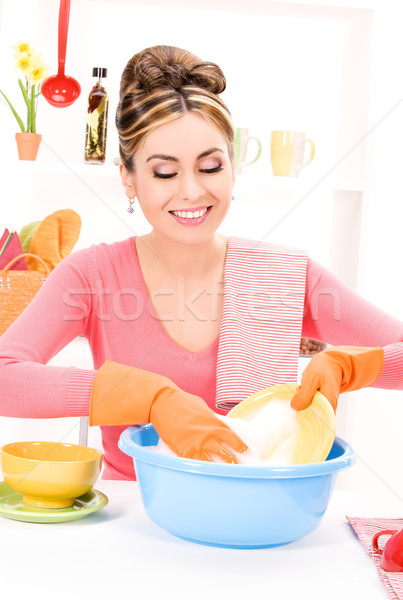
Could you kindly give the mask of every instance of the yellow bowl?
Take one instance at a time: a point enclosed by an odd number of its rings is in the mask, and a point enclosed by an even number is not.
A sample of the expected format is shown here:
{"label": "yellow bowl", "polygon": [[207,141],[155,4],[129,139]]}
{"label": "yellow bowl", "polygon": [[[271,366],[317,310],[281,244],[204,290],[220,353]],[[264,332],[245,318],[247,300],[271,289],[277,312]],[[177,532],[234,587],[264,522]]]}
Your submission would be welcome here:
{"label": "yellow bowl", "polygon": [[90,491],[100,474],[102,463],[102,453],[95,449],[79,445],[49,442],[17,442],[7,444],[0,448],[0,455],[1,467],[4,479],[8,485],[23,496],[23,503],[42,508],[65,508],[73,504],[74,499]]}
{"label": "yellow bowl", "polygon": [[[336,424],[335,416],[332,406],[322,393],[317,391],[310,406],[303,410],[297,412],[298,427],[296,444],[292,464],[301,464],[319,462],[326,459],[333,444]],[[273,400],[281,400],[289,404],[297,389],[297,384],[283,384],[264,389],[250,396],[241,402],[230,411],[227,416],[250,420],[264,405]]]}

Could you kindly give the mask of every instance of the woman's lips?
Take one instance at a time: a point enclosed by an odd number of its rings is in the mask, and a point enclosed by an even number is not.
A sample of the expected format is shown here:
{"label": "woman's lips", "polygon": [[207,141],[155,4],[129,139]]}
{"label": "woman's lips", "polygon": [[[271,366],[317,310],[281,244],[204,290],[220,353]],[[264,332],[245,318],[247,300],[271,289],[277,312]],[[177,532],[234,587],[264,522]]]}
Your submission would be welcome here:
{"label": "woman's lips", "polygon": [[210,211],[212,207],[210,206],[208,207],[199,207],[195,209],[189,210],[181,210],[169,211],[175,221],[183,225],[189,226],[193,226],[198,225],[204,222],[208,217]]}

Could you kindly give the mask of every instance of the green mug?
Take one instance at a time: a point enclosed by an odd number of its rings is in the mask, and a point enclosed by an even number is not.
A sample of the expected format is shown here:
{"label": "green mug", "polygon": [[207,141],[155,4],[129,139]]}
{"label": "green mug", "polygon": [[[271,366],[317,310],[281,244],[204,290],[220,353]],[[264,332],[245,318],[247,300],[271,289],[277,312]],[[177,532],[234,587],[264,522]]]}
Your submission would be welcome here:
{"label": "green mug", "polygon": [[[247,128],[235,128],[234,149],[234,165],[236,173],[241,173],[243,168],[256,162],[259,158],[261,154],[262,148],[260,140],[254,136],[249,136]],[[257,145],[257,151],[253,159],[248,161],[247,158],[248,143],[253,140]]]}

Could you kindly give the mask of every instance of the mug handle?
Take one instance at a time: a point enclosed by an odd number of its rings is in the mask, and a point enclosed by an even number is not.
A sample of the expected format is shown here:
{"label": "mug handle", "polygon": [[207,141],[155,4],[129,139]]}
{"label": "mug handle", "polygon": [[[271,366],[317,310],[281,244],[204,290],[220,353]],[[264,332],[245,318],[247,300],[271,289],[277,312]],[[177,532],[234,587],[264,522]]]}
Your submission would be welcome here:
{"label": "mug handle", "polygon": [[246,145],[248,145],[250,140],[252,140],[256,141],[258,148],[257,153],[253,160],[249,161],[250,162],[244,161],[243,162],[238,164],[237,171],[239,173],[245,167],[250,165],[254,163],[260,158],[262,150],[262,145],[260,141],[257,137],[253,136],[248,136],[246,139]]}
{"label": "mug handle", "polygon": [[255,157],[252,161],[247,164],[250,165],[254,163],[260,158],[262,150],[262,146],[260,141],[257,137],[253,136],[249,136],[247,139],[247,144],[249,144],[249,141],[252,140],[256,141],[258,148],[257,153]]}
{"label": "mug handle", "polygon": [[310,155],[307,161],[301,165],[301,169],[307,166],[313,161],[315,154],[316,150],[314,142],[310,139],[305,139],[304,145],[305,144],[310,144],[311,148]]}
{"label": "mug handle", "polygon": [[372,540],[372,545],[373,549],[377,554],[382,555],[383,553],[383,549],[380,549],[378,543],[378,538],[383,535],[393,535],[399,531],[397,530],[383,530],[374,535],[374,536]]}

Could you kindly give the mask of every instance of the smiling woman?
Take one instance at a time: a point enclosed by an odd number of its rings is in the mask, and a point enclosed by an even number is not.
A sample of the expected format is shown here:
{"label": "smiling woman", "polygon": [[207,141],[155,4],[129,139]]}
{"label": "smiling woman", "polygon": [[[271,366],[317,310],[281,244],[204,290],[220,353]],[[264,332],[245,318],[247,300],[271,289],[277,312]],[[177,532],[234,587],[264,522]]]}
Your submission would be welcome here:
{"label": "smiling woman", "polygon": [[[142,237],[143,245],[137,244],[141,266],[145,274],[152,269],[150,252],[167,254],[167,248],[159,249],[161,240],[180,243],[184,241],[193,246],[209,239],[212,246],[203,249],[205,254],[204,263],[217,263],[216,253],[217,245],[226,246],[226,240],[214,234],[228,211],[234,182],[233,151],[234,129],[229,111],[218,95],[225,90],[226,80],[220,68],[213,63],[203,61],[188,51],[173,47],[157,46],[142,51],[131,58],[123,72],[120,89],[120,98],[116,114],[116,123],[120,139],[121,171],[122,179],[129,201],[137,196],[144,215],[153,228],[152,235]],[[208,288],[217,287],[217,279],[223,280],[223,261],[220,255],[221,269],[217,265],[213,272],[214,281],[207,281]],[[180,251],[175,244],[171,248],[171,263],[177,263]],[[165,286],[176,286],[172,280],[160,281]],[[210,339],[214,339],[218,332],[214,326]],[[170,334],[178,340],[178,331]],[[147,285],[153,283],[146,276]],[[191,339],[179,339],[182,343]],[[195,263],[191,271],[195,274]]]}
{"label": "smiling woman", "polygon": [[[193,244],[211,240],[229,209],[234,181],[234,174],[226,140],[218,129],[204,118],[192,112],[188,112],[175,120],[158,127],[149,133],[136,152],[134,169],[130,172],[123,165],[121,169],[123,181],[128,198],[137,196],[144,215],[153,227],[153,233],[145,238],[155,249],[160,243],[161,236],[177,242],[186,241]],[[161,153],[158,149],[166,150]]]}
{"label": "smiling woman", "polygon": [[[297,380],[301,335],[330,344],[349,344],[324,350],[310,361],[291,406],[298,411],[308,406],[319,389],[336,410],[338,393],[367,386],[403,389],[403,324],[369,304],[300,251],[242,239],[224,237],[216,231],[230,208],[234,179],[233,156],[233,128],[230,113],[218,95],[226,88],[222,69],[181,49],[157,45],[132,56],[123,72],[116,120],[120,141],[122,182],[131,207],[135,196],[152,227],[151,233],[110,244],[99,244],[72,254],[58,265],[28,308],[0,339],[0,414],[5,416],[38,417],[89,416],[91,425],[101,425],[104,453],[104,479],[134,479],[133,462],[118,449],[118,440],[125,426],[151,421],[162,440],[179,456],[236,463],[247,445],[217,416],[260,389]],[[93,356],[94,370],[48,366],[51,358],[79,334],[87,336]]]}

